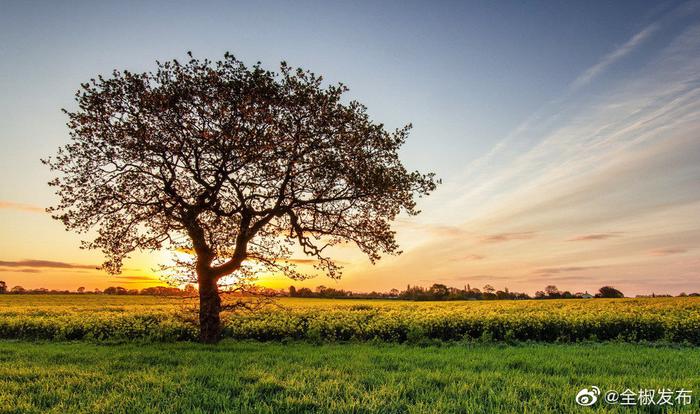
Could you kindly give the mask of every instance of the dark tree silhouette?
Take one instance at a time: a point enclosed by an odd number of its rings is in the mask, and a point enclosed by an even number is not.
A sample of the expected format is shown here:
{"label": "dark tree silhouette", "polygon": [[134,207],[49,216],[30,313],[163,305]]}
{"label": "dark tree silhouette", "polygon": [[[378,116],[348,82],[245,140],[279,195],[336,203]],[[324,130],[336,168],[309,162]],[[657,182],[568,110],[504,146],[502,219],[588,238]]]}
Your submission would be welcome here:
{"label": "dark tree silhouette", "polygon": [[383,254],[400,253],[390,223],[399,213],[418,214],[414,199],[427,194],[437,186],[432,174],[406,171],[397,154],[408,134],[411,125],[390,132],[367,116],[366,107],[355,101],[343,102],[341,98],[347,88],[341,84],[323,87],[322,78],[310,72],[291,68],[283,62],[278,73],[264,70],[259,63],[249,68],[229,54],[217,62],[195,59],[190,53],[188,62],[158,62],[154,73],[113,72],[112,77],[92,79],[76,93],[77,109],[67,112],[72,141],[46,162],[58,175],[49,185],[57,187],[58,205],[49,209],[55,219],[61,220],[67,229],[81,233],[96,230],[96,238],[84,242],[84,248],[101,249],[106,258],[103,268],[112,273],[120,272],[123,259],[136,250],[176,249],[192,252],[194,259],[176,261],[188,271],[187,278],[199,284],[201,341],[212,342],[219,340],[221,303],[219,281],[230,274],[243,281],[252,274],[252,263],[297,279],[305,277],[288,259],[296,247],[315,260],[315,268],[333,279],[342,275],[326,248],[351,241],[374,262]]}
{"label": "dark tree silhouette", "polygon": [[446,285],[442,284],[433,284],[429,289],[428,291],[432,296],[438,300],[442,299],[448,296],[450,292],[448,287]]}
{"label": "dark tree silhouette", "polygon": [[544,291],[549,298],[557,298],[561,297],[561,293],[559,289],[554,285],[549,285],[547,286],[546,286]]}
{"label": "dark tree silhouette", "polygon": [[623,298],[624,294],[622,292],[615,288],[610,286],[604,286],[599,289],[599,293],[595,295],[598,297],[605,298]]}
{"label": "dark tree silhouette", "polygon": [[0,294],[6,293],[7,291],[7,286],[5,282],[4,281],[0,281]]}

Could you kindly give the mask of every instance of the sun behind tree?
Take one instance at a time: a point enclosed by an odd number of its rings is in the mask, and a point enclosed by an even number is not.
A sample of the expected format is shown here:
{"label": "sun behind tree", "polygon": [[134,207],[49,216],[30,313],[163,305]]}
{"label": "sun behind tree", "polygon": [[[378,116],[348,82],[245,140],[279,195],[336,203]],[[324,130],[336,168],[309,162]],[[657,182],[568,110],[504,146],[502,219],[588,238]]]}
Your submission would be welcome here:
{"label": "sun behind tree", "polygon": [[156,72],[140,73],[114,71],[111,77],[93,79],[76,92],[77,110],[66,112],[72,140],[53,157],[43,161],[60,174],[49,184],[56,187],[60,202],[48,210],[70,230],[83,233],[96,229],[97,237],[84,243],[85,248],[101,250],[107,258],[102,267],[111,273],[120,273],[123,261],[132,251],[168,249],[194,252],[194,261],[178,261],[182,273],[199,284],[201,341],[217,342],[221,333],[219,281],[230,274],[242,280],[252,276],[246,260],[297,279],[304,277],[288,259],[296,247],[316,260],[314,267],[333,279],[341,276],[340,268],[326,252],[327,247],[352,241],[373,263],[383,254],[400,253],[390,223],[401,212],[417,215],[415,198],[428,194],[437,186],[432,174],[406,171],[397,154],[408,134],[411,125],[391,132],[369,119],[365,107],[356,101],[340,102],[346,87],[341,84],[322,87],[322,77],[281,63],[279,74],[263,69],[259,63],[249,68],[229,53],[219,62],[192,58],[183,64],[175,60],[157,64]]}

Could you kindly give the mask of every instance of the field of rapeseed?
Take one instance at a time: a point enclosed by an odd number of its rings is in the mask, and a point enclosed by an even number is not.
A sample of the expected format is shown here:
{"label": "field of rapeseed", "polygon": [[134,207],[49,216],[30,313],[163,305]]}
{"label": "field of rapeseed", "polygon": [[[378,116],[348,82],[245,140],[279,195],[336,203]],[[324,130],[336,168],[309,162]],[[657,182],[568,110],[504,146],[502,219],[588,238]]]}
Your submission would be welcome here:
{"label": "field of rapeseed", "polygon": [[[700,344],[700,298],[678,298],[449,302],[420,302],[357,300],[293,299],[285,298],[254,312],[243,311],[225,314],[224,337],[236,339],[275,340],[307,340],[317,342],[356,341],[374,341],[415,343],[437,341],[541,341],[545,342],[614,341],[636,342],[653,341]],[[9,339],[82,340],[127,340],[140,339],[156,341],[194,340],[197,336],[196,327],[190,322],[195,303],[185,299],[131,296],[83,295],[0,295],[0,338]]]}

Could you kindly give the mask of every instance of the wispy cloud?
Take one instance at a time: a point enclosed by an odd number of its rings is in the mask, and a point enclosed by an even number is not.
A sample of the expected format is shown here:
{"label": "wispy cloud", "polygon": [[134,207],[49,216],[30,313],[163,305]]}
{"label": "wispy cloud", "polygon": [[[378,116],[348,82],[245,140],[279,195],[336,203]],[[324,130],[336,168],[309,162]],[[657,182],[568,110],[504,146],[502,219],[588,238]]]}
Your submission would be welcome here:
{"label": "wispy cloud", "polygon": [[577,236],[566,240],[569,241],[585,241],[604,240],[617,237],[621,235],[618,233],[595,233],[593,234],[589,234]]}
{"label": "wispy cloud", "polygon": [[72,269],[91,269],[95,270],[100,268],[99,266],[69,263],[57,261],[40,260],[32,259],[25,259],[27,260],[15,261],[0,261],[0,267],[13,268],[49,268]]}
{"label": "wispy cloud", "polygon": [[599,268],[599,266],[570,266],[566,267],[559,267],[541,268],[534,271],[533,273],[545,275],[554,274],[585,271]]}
{"label": "wispy cloud", "polygon": [[0,268],[0,272],[10,272],[31,273],[41,273],[41,270],[37,269],[29,268],[20,269],[8,268]]}
{"label": "wispy cloud", "polygon": [[572,291],[592,289],[602,285],[606,285],[610,283],[598,277],[590,275],[575,274],[569,273],[564,273],[560,274],[546,274],[535,276],[531,279],[531,282],[535,282],[540,288],[554,283],[566,285],[560,287],[564,290],[570,290]]}
{"label": "wispy cloud", "polygon": [[571,83],[570,88],[574,90],[578,89],[589,83],[594,78],[609,67],[629,54],[636,49],[648,39],[653,33],[659,29],[658,23],[653,23],[634,35],[624,44],[606,55],[597,63],[586,70]]}
{"label": "wispy cloud", "polygon": [[481,239],[482,242],[489,243],[497,243],[510,241],[515,240],[522,240],[531,239],[535,237],[535,232],[511,232],[509,233],[502,233],[483,236]]}
{"label": "wispy cloud", "polygon": [[137,281],[160,281],[160,279],[154,277],[148,276],[126,276],[118,275],[113,278],[130,280]]}
{"label": "wispy cloud", "polygon": [[44,213],[45,209],[41,207],[34,205],[25,203],[21,203],[3,200],[0,200],[0,209],[7,209],[21,211],[39,213]]}
{"label": "wispy cloud", "polygon": [[399,218],[394,221],[400,228],[424,232],[439,237],[461,237],[467,234],[466,230],[458,226],[445,224],[425,223],[420,223],[413,220],[403,218]]}
{"label": "wispy cloud", "polygon": [[666,248],[662,249],[655,249],[650,251],[649,254],[653,256],[665,256],[684,253],[687,252],[687,249],[681,248]]}
{"label": "wispy cloud", "polygon": [[486,258],[484,257],[486,256],[479,254],[459,254],[447,259],[453,262],[463,262],[480,261]]}

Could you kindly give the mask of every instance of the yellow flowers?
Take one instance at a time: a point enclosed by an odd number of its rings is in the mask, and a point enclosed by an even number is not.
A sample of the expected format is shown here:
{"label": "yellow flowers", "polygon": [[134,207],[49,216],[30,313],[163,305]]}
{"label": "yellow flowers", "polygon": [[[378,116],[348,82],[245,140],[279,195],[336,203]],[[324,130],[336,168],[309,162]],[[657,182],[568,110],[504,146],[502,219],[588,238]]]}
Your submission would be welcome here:
{"label": "yellow flowers", "polygon": [[[422,302],[365,300],[285,299],[279,299],[278,306],[270,306],[254,313],[224,314],[224,337],[241,339],[274,340],[299,339],[317,341],[359,341],[374,340],[400,342],[471,340],[572,342],[589,340],[658,341],[700,343],[700,298],[664,298],[525,301]],[[191,304],[182,299],[126,296],[84,295],[0,295],[0,338],[55,339],[125,340],[137,338],[164,341],[196,339],[196,328],[188,320]]]}

